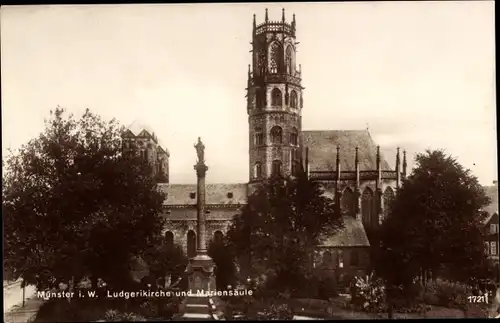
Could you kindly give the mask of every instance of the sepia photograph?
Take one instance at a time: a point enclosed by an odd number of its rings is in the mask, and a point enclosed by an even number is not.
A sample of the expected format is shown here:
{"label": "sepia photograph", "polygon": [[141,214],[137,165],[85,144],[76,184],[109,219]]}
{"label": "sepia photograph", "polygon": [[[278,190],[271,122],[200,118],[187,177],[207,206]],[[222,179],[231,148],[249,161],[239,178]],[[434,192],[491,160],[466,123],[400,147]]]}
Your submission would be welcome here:
{"label": "sepia photograph", "polygon": [[5,323],[230,320],[312,320],[500,318],[500,244],[498,188],[494,1],[368,1],[364,2],[313,2],[48,5],[9,5],[0,7],[2,139],[2,188],[4,319]]}

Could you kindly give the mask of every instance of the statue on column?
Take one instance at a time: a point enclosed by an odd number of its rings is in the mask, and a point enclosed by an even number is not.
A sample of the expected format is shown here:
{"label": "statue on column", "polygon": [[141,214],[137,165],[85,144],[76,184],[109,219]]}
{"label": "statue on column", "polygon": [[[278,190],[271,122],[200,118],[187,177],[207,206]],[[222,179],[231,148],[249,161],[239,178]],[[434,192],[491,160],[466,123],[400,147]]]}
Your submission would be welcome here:
{"label": "statue on column", "polygon": [[203,163],[204,161],[204,151],[205,147],[203,143],[202,142],[200,137],[198,137],[198,142],[194,146],[197,152],[198,157],[198,161],[199,163]]}

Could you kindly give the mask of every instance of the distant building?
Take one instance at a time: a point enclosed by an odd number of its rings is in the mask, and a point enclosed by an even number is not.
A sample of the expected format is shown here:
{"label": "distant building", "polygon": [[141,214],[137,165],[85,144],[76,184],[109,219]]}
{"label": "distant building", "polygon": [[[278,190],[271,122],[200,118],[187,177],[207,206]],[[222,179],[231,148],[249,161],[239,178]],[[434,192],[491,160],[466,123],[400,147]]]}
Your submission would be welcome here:
{"label": "distant building", "polygon": [[[248,183],[231,184],[227,183],[206,185],[207,238],[211,239],[225,235],[233,218],[246,203],[256,184],[277,173],[294,176],[300,165],[305,165],[309,177],[323,184],[324,194],[335,200],[343,211],[345,229],[333,237],[325,237],[314,256],[316,268],[335,273],[335,277],[342,280],[343,275],[364,274],[370,266],[370,241],[366,232],[376,228],[387,214],[388,205],[393,200],[402,180],[406,175],[406,153],[403,154],[402,165],[398,148],[395,169],[391,168],[380,152],[367,130],[348,130],[302,131],[302,110],[304,106],[303,87],[301,83],[301,66],[297,65],[295,53],[297,49],[295,14],[291,23],[285,21],[285,12],[281,21],[270,21],[266,10],[264,23],[257,25],[254,16],[252,38],[252,63],[248,71],[246,108],[248,116],[249,163],[248,167],[250,175]],[[161,166],[157,169],[165,172],[167,181],[158,185],[167,195],[164,212],[167,222],[165,233],[166,240],[181,245],[189,257],[195,256],[196,236],[196,185],[168,183],[168,151],[160,154],[160,146],[151,129],[138,129],[124,133],[124,149],[136,149]]]}
{"label": "distant building", "polygon": [[486,193],[490,198],[492,202],[483,210],[488,213],[488,217],[484,221],[485,229],[487,233],[485,240],[485,247],[490,258],[494,263],[499,264],[499,216],[498,189],[498,181],[494,181],[492,186],[485,186],[484,189]]}
{"label": "distant building", "polygon": [[147,126],[134,122],[126,129],[122,135],[122,146],[124,154],[131,153],[138,154],[150,163],[153,176],[156,178],[159,183],[169,183],[169,158],[170,156],[167,148],[161,144],[152,129]]}

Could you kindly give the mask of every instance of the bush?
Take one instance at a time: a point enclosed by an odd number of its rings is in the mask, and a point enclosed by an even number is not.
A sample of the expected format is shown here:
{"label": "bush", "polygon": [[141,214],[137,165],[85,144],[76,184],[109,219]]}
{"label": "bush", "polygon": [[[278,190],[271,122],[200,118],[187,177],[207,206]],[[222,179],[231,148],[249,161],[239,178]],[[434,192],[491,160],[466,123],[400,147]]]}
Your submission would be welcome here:
{"label": "bush", "polygon": [[166,320],[170,320],[179,310],[180,300],[174,296],[170,298],[153,298],[144,300],[139,306],[138,312],[141,316],[149,319],[153,319],[160,318]]}
{"label": "bush", "polygon": [[466,307],[468,296],[472,295],[472,287],[459,283],[450,282],[445,280],[438,279],[435,281],[429,282],[424,288],[422,299],[425,304],[462,309]]}
{"label": "bush", "polygon": [[380,279],[375,278],[373,273],[364,278],[360,277],[355,277],[351,287],[351,301],[354,306],[360,309],[367,311],[376,312],[380,311],[383,306],[384,308],[385,294],[385,287],[383,281]]}
{"label": "bush", "polygon": [[121,321],[121,316],[120,312],[114,309],[110,309],[112,310],[108,310],[105,314],[105,316],[104,318],[106,322],[116,322]]}
{"label": "bush", "polygon": [[293,320],[294,314],[293,315],[293,310],[291,308],[288,304],[283,303],[281,304],[272,304],[269,308],[264,311],[264,319],[267,320]]}
{"label": "bush", "polygon": [[329,298],[333,298],[338,296],[337,285],[334,279],[328,276],[324,275],[316,274],[307,279],[304,284],[304,287],[295,289],[291,296],[295,298],[308,298],[328,300]]}
{"label": "bush", "polygon": [[143,317],[134,313],[121,313],[117,310],[111,309],[113,310],[109,310],[106,312],[104,320],[107,322],[120,322],[127,321],[125,322],[141,321],[145,321],[147,320]]}

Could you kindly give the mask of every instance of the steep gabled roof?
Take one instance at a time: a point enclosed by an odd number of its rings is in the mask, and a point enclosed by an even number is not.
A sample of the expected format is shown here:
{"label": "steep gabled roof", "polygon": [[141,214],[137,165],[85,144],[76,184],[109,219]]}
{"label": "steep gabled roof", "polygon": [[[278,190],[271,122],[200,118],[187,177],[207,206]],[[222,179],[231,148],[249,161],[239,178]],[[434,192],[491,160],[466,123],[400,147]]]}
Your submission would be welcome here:
{"label": "steep gabled roof", "polygon": [[[238,204],[242,205],[247,203],[247,184],[206,184],[206,205],[220,205],[225,204],[230,205],[234,205]],[[197,201],[197,184],[158,184],[159,189],[167,194],[167,197],[163,205],[196,205]],[[232,197],[228,197],[228,193],[232,193]]]}
{"label": "steep gabled roof", "polygon": [[[324,131],[302,131],[302,135],[304,155],[307,146],[309,149],[309,163],[311,171],[334,171],[336,168],[336,147],[340,146],[340,161],[341,171],[354,171],[355,167],[354,163],[355,159],[355,148],[358,147],[358,153],[360,166],[360,170],[376,170],[376,146],[367,130],[328,130]],[[387,162],[381,153],[381,170],[391,170]]]}
{"label": "steep gabled roof", "polygon": [[344,228],[335,234],[331,236],[324,238],[322,243],[318,246],[323,247],[369,247],[370,245],[369,241],[366,234],[364,227],[361,221],[356,219],[351,216],[344,216],[343,219],[344,224]]}
{"label": "steep gabled roof", "polygon": [[136,135],[134,136],[139,136],[143,130],[146,130],[149,135],[152,136],[154,132],[154,130],[148,125],[137,120],[136,120],[126,128]]}
{"label": "steep gabled roof", "polygon": [[127,127],[126,128],[126,133],[131,133],[135,136],[141,136],[154,138],[159,146],[164,149],[164,151],[169,157],[170,155],[168,149],[155,134],[153,128],[148,125],[137,120],[134,121],[134,122]]}

